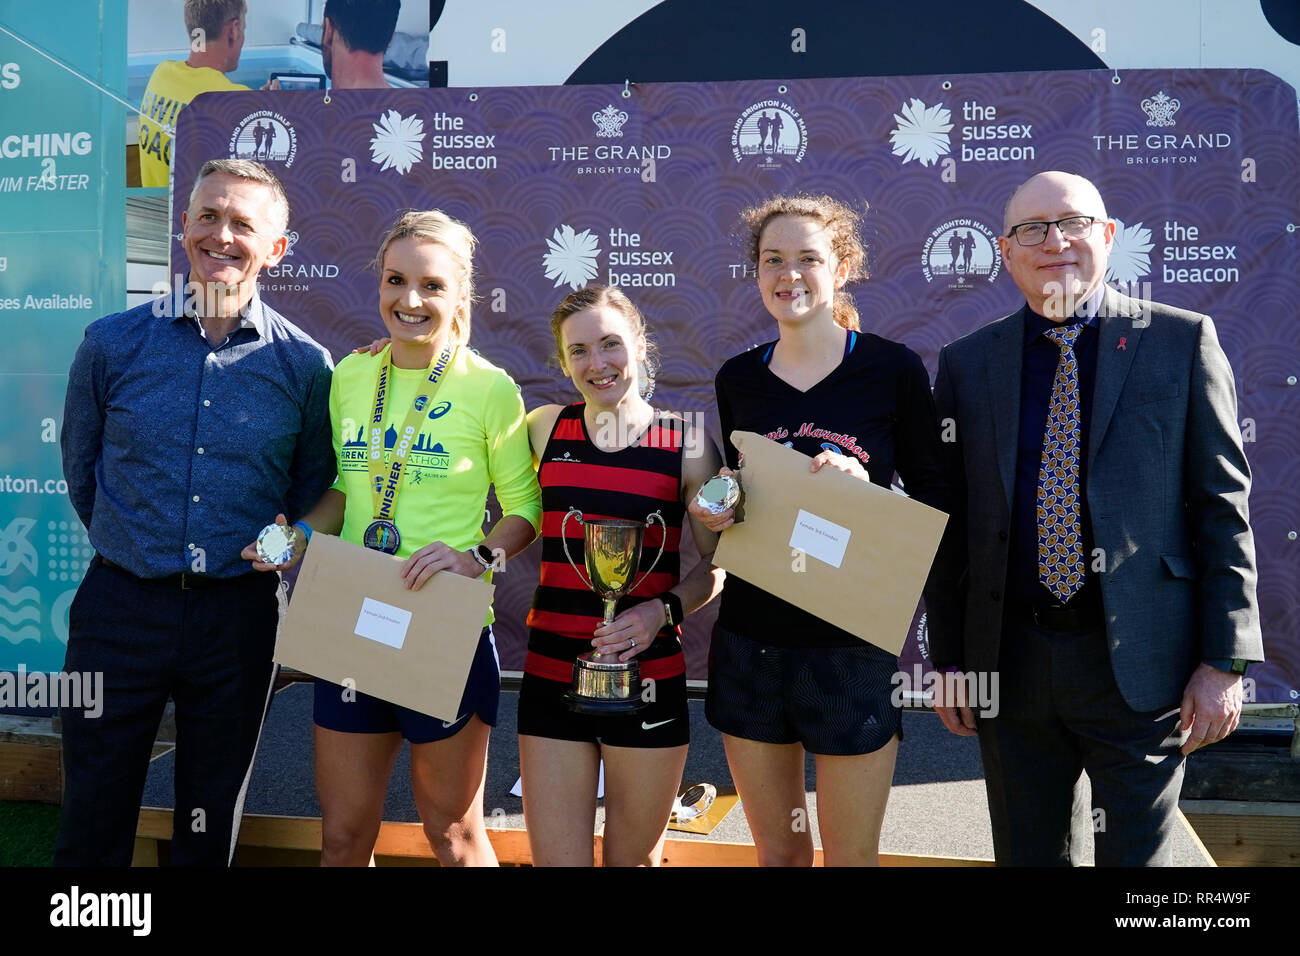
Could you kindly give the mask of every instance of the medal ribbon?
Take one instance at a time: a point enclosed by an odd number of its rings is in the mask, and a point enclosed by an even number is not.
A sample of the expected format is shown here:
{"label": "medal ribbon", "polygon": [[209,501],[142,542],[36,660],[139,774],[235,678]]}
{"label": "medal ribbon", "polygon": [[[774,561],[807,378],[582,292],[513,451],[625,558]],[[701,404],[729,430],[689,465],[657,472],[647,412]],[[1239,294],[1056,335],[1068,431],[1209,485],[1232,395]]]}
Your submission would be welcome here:
{"label": "medal ribbon", "polygon": [[372,499],[372,513],[375,520],[393,521],[407,455],[420,432],[420,418],[432,403],[439,385],[454,356],[455,347],[447,347],[430,365],[428,375],[405,418],[395,440],[392,459],[386,470],[383,463],[384,443],[384,416],[390,379],[391,349],[378,374],[369,433],[368,471],[370,476]]}

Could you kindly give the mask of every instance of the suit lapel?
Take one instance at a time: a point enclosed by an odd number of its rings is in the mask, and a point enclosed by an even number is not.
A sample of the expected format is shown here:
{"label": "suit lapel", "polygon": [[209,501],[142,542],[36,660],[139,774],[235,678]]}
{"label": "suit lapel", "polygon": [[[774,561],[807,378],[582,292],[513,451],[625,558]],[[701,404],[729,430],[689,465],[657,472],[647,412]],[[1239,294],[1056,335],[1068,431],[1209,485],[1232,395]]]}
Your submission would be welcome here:
{"label": "suit lapel", "polygon": [[1093,462],[1112,418],[1120,394],[1133,362],[1142,333],[1150,319],[1142,317],[1141,304],[1106,287],[1098,317],[1099,331],[1096,377],[1094,388],[1092,417],[1089,434],[1087,467],[1090,474]]}
{"label": "suit lapel", "polygon": [[1013,499],[1013,493],[1020,422],[1020,403],[1026,306],[1016,313],[997,323],[992,332],[996,342],[986,353],[986,367],[990,405],[994,424],[996,458],[1008,509]]}

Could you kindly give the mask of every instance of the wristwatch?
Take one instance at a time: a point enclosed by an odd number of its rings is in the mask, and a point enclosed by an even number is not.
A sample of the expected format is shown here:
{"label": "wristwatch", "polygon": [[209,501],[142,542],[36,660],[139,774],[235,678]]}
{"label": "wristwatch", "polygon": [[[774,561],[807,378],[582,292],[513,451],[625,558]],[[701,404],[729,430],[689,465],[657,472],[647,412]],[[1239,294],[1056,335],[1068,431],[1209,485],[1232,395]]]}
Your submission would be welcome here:
{"label": "wristwatch", "polygon": [[672,627],[680,624],[684,618],[683,607],[680,597],[671,592],[665,592],[661,597],[666,617],[665,626]]}
{"label": "wristwatch", "polygon": [[480,544],[472,548],[467,552],[480,564],[484,572],[492,570],[495,558],[494,552],[484,544]]}
{"label": "wristwatch", "polygon": [[1242,659],[1236,659],[1219,658],[1215,659],[1207,659],[1203,662],[1210,666],[1222,671],[1237,675],[1245,675],[1250,662]]}

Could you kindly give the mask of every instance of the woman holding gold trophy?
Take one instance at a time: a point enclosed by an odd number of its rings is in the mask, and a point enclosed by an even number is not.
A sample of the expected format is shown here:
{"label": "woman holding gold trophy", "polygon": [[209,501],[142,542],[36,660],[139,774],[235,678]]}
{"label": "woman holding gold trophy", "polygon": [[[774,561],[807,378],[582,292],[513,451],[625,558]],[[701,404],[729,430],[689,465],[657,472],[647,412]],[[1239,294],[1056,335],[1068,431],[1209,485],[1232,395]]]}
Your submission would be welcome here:
{"label": "woman holding gold trophy", "polygon": [[[530,634],[519,703],[519,740],[525,816],[534,865],[591,865],[599,768],[603,758],[605,795],[604,863],[608,866],[657,865],[686,757],[690,729],[679,627],[683,617],[709,601],[720,590],[723,574],[710,563],[717,537],[692,518],[691,529],[701,559],[684,575],[680,574],[678,549],[687,497],[716,471],[721,461],[711,442],[680,417],[656,410],[648,401],[657,360],[640,312],[617,287],[588,286],[563,300],[550,318],[561,367],[583,399],[569,406],[544,405],[528,413],[529,435],[539,471],[544,509],[540,581],[528,619]],[[614,613],[614,600],[626,593],[621,612]]]}
{"label": "woman holding gold trophy", "polygon": [[[391,341],[381,352],[347,355],[334,372],[330,399],[340,478],[304,520],[284,530],[286,550],[268,554],[262,539],[244,553],[262,571],[290,567],[300,559],[314,529],[406,559],[399,570],[407,588],[417,589],[440,570],[478,578],[503,556],[513,556],[534,540],[541,516],[540,495],[529,452],[521,397],[510,376],[469,350],[474,235],[461,223],[436,210],[403,214],[379,248],[379,311]],[[488,738],[498,712],[499,672],[490,626],[484,627],[456,720],[447,722],[318,679],[314,704],[316,780],[323,821],[322,865],[365,865],[371,860],[391,771],[403,739],[410,740],[413,794],[430,844],[442,864],[495,865],[496,857],[485,831],[482,802]],[[485,539],[481,531],[488,485],[493,485],[504,514]],[[408,454],[394,455],[400,433],[410,439]]]}
{"label": "woman holding gold trophy", "polygon": [[[865,276],[865,251],[858,233],[860,216],[836,199],[800,195],[775,197],[742,213],[747,245],[762,302],[779,327],[779,338],[728,360],[716,376],[716,390],[728,464],[737,468],[737,451],[729,439],[735,428],[774,438],[811,457],[810,471],[830,467],[888,488],[897,471],[911,497],[942,508],[944,495],[939,463],[939,435],[928,375],[919,357],[904,346],[859,329],[858,313],[845,283]],[[731,574],[727,582],[711,646],[707,719],[722,733],[729,765],[754,837],[761,865],[812,865],[815,848],[806,822],[805,753],[815,755],[818,817],[826,865],[874,865],[902,727],[900,710],[891,704],[896,657]],[[718,533],[733,524],[734,509],[720,504],[716,512],[693,501],[690,513]]]}

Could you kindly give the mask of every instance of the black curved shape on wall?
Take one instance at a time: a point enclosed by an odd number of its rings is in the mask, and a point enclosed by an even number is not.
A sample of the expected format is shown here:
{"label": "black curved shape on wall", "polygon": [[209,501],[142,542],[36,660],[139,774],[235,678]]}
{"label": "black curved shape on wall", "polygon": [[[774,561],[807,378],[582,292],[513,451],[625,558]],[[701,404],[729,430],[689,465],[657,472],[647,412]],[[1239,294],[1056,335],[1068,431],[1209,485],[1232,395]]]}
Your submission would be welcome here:
{"label": "black curved shape on wall", "polygon": [[[566,83],[665,82],[1025,71],[1106,68],[1107,64],[1087,45],[1047,15],[1020,0],[814,0],[796,6],[784,0],[665,0],[614,34],[571,74]],[[806,52],[793,52],[793,29],[806,30]]]}
{"label": "black curved shape on wall", "polygon": [[1300,45],[1300,4],[1295,0],[1261,0],[1260,4],[1261,10],[1266,20],[1276,33],[1291,43]]}

